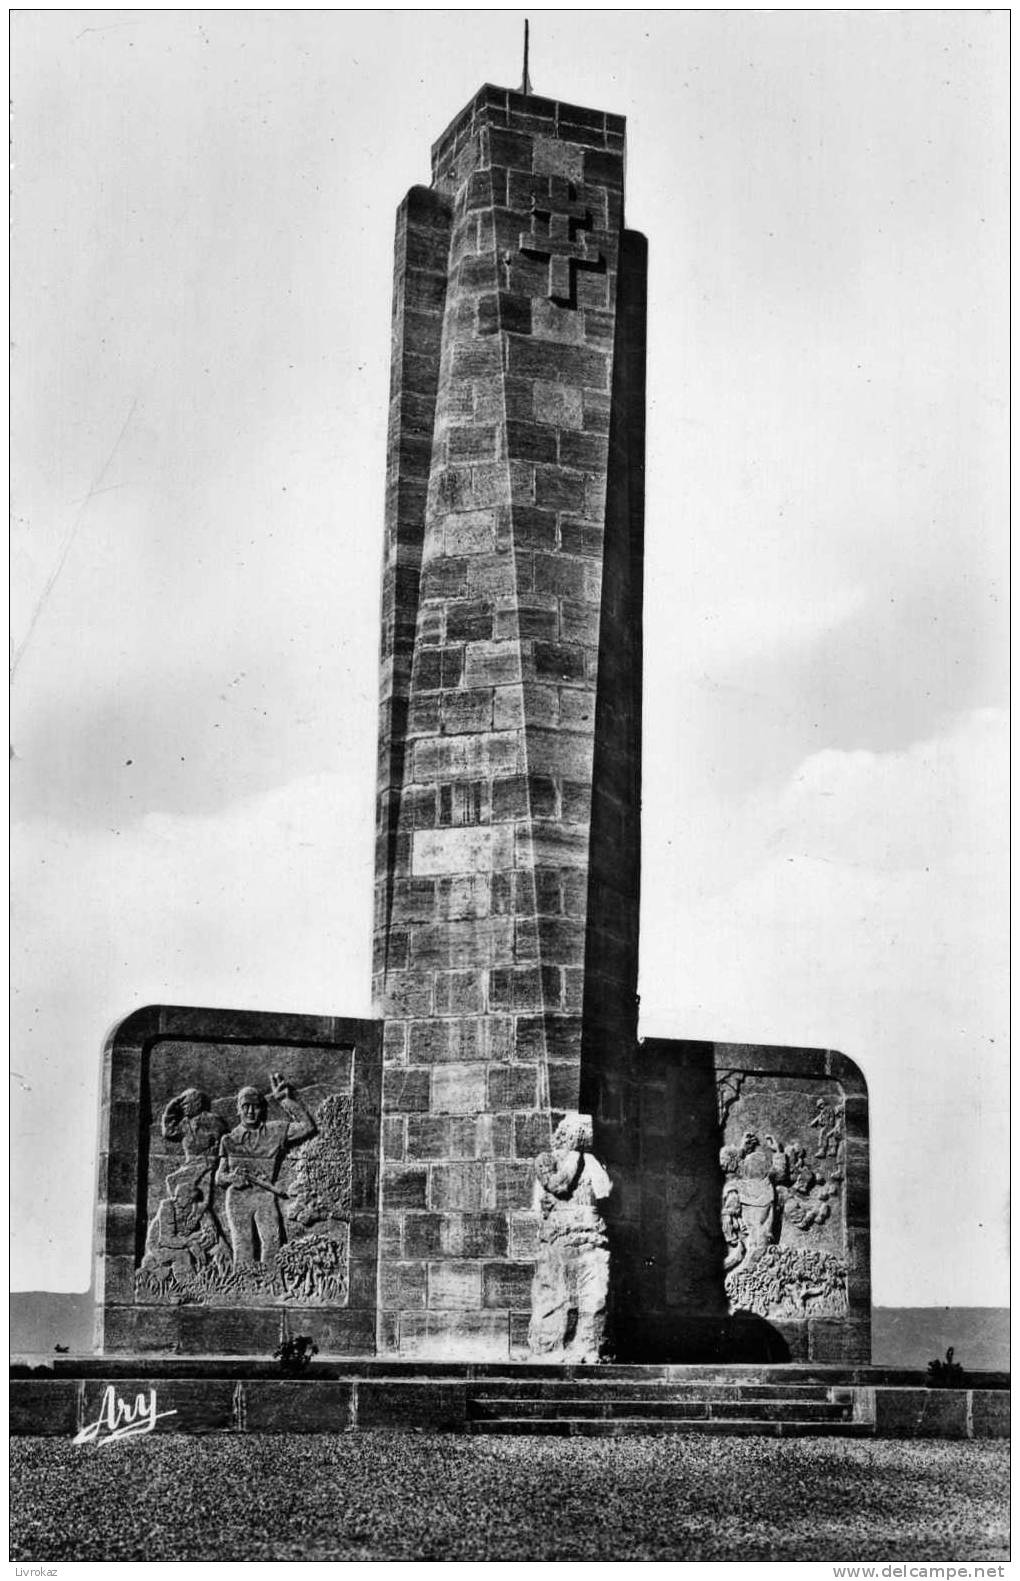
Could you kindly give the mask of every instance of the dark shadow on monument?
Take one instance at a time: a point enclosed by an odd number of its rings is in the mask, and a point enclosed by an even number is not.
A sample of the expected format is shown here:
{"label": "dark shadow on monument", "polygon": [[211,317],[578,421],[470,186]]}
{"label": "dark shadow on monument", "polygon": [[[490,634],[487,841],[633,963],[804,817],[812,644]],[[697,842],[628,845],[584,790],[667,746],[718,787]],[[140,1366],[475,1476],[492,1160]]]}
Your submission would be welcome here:
{"label": "dark shadow on monument", "polygon": [[614,1354],[619,1361],[784,1360],[789,1354],[782,1336],[759,1318],[729,1318],[723,1280],[726,1249],[721,1227],[721,1139],[713,1045],[686,1044],[682,1055],[653,1054],[637,1044],[642,716],[642,647],[647,244],[636,232],[622,237],[610,428],[593,776],[579,1107],[594,1117],[595,1149],[615,1181],[607,1213],[612,1253],[612,1325]]}
{"label": "dark shadow on monument", "polygon": [[613,1221],[617,1300],[614,1309],[615,1353],[619,1361],[688,1363],[778,1363],[791,1360],[787,1339],[773,1324],[751,1313],[731,1314],[724,1282],[728,1249],[720,1223],[724,1178],[720,1162],[722,1141],[714,1044],[689,1042],[661,1046],[647,1042],[636,1046],[634,1102],[630,1123],[633,1139],[621,1171],[621,1216]]}
{"label": "dark shadow on monument", "polygon": [[843,1364],[870,1361],[870,1304],[867,1094],[859,1069],[837,1050],[648,1039],[634,1044],[626,1082],[590,1072],[587,1091],[596,1113],[596,1147],[615,1181],[610,1214],[615,1358],[626,1362]]}

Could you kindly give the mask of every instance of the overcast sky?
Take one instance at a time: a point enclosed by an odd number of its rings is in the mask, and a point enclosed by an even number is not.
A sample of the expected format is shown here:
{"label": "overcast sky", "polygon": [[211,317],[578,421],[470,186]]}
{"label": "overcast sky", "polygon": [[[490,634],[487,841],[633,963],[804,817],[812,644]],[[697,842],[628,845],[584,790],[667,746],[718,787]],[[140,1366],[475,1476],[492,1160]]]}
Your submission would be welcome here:
{"label": "overcast sky", "polygon": [[[873,1289],[877,1304],[996,1304],[1006,1301],[1005,1108],[1006,13],[530,13],[535,91],[628,116],[628,223],[650,238],[642,1021],[644,1034],[840,1047],[862,1066],[872,1093]],[[100,12],[20,12],[13,17],[13,758],[14,836],[14,1288],[84,1289],[89,1281],[100,1048],[112,1023],[149,1002],[368,1015],[379,589],[394,210],[410,185],[429,180],[429,145],[483,82],[518,83],[522,13]]]}

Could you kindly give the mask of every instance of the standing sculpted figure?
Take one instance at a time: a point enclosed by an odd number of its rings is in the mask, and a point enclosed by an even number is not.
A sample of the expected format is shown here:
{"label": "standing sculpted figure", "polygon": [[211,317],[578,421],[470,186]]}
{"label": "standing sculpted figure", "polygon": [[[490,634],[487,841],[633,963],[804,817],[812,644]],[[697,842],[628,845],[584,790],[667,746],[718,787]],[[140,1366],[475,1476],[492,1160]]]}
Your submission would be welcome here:
{"label": "standing sculpted figure", "polygon": [[185,1179],[184,1173],[207,1205],[210,1201],[213,1172],[216,1166],[220,1140],[227,1129],[226,1122],[210,1111],[208,1095],[195,1088],[187,1088],[168,1102],[161,1117],[161,1133],[164,1139],[181,1143],[186,1163],[178,1173]]}
{"label": "standing sculpted figure", "polygon": [[820,1095],[816,1100],[816,1113],[809,1122],[809,1126],[818,1131],[818,1148],[815,1155],[816,1159],[823,1159],[830,1156],[837,1157],[841,1138],[841,1109]]}
{"label": "standing sculpted figure", "polygon": [[288,1085],[279,1074],[270,1073],[271,1097],[279,1104],[287,1119],[268,1121],[266,1100],[256,1087],[245,1086],[237,1094],[238,1125],[227,1133],[219,1144],[220,1159],[216,1181],[227,1188],[225,1203],[235,1265],[271,1261],[283,1241],[278,1201],[287,1195],[276,1184],[279,1167],[287,1148],[315,1133],[314,1121],[301,1104],[291,1097]]}
{"label": "standing sculpted figure", "polygon": [[551,1152],[540,1154],[535,1161],[534,1207],[541,1215],[538,1258],[532,1289],[532,1313],[529,1334],[530,1350],[544,1359],[580,1363],[598,1363],[604,1343],[609,1282],[609,1245],[601,1205],[611,1194],[612,1183],[605,1169],[592,1152],[592,1118],[574,1113],[565,1116],[554,1134]]}
{"label": "standing sculpted figure", "polygon": [[145,1252],[141,1266],[161,1284],[172,1278],[182,1287],[195,1271],[203,1269],[211,1257],[221,1267],[229,1260],[226,1245],[210,1208],[213,1178],[220,1140],[227,1127],[222,1119],[210,1111],[208,1095],[190,1087],[168,1101],[161,1116],[160,1127],[163,1139],[181,1144],[185,1162],[166,1176],[163,1196],[148,1227]]}
{"label": "standing sculpted figure", "polygon": [[724,1177],[722,1219],[724,1236],[730,1247],[723,1266],[726,1273],[739,1269],[747,1273],[758,1263],[775,1238],[778,1201],[776,1187],[789,1183],[790,1160],[786,1149],[770,1135],[764,1138],[764,1148],[756,1132],[748,1130],[742,1137],[739,1147],[725,1146],[719,1155]]}

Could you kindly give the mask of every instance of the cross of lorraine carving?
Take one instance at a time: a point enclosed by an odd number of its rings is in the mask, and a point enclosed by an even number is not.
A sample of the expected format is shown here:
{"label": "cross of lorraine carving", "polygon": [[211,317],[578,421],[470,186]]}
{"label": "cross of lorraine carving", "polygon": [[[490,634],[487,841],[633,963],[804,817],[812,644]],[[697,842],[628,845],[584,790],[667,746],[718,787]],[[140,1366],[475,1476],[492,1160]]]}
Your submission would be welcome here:
{"label": "cross of lorraine carving", "polygon": [[576,272],[578,268],[598,269],[602,264],[602,256],[586,233],[592,226],[590,213],[583,201],[575,198],[571,183],[563,176],[551,176],[548,181],[548,195],[536,195],[532,201],[532,230],[520,234],[519,251],[549,259],[547,296],[552,300],[568,307],[574,303]]}

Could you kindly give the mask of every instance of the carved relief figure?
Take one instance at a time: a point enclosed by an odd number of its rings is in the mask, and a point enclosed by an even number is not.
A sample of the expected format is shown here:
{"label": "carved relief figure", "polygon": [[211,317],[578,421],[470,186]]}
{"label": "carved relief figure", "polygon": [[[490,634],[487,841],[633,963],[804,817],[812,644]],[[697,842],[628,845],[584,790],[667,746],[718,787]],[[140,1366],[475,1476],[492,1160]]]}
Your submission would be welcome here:
{"label": "carved relief figure", "polygon": [[737,1149],[724,1149],[724,1165],[725,1177],[723,1186],[722,1225],[724,1239],[728,1248],[724,1260],[724,1273],[740,1265],[746,1256],[747,1244],[742,1217],[740,1194],[733,1176],[737,1154]]}
{"label": "carved relief figure", "polygon": [[831,1200],[838,1191],[837,1182],[841,1177],[837,1171],[830,1182],[817,1173],[807,1160],[807,1150],[802,1144],[793,1143],[789,1151],[791,1180],[788,1189],[781,1194],[783,1219],[806,1231],[816,1224],[822,1224],[831,1216]]}
{"label": "carved relief figure", "polygon": [[212,1253],[218,1266],[230,1257],[210,1207],[213,1171],[217,1161],[219,1142],[226,1128],[224,1121],[210,1111],[207,1094],[190,1087],[169,1101],[161,1115],[160,1128],[163,1139],[181,1143],[185,1163],[165,1177],[164,1195],[148,1228],[141,1269],[160,1290],[173,1282],[182,1287],[208,1264]]}
{"label": "carved relief figure", "polygon": [[[846,1310],[846,1260],[824,1227],[833,1217],[843,1176],[839,1155],[842,1139],[842,1107],[825,1097],[818,1097],[813,1115],[805,1114],[801,1123],[818,1131],[818,1147],[813,1160],[802,1141],[781,1142],[768,1133],[761,1140],[756,1130],[746,1130],[738,1143],[724,1146],[719,1156],[723,1172],[721,1222],[727,1249],[724,1261],[724,1279],[731,1312],[750,1312],[772,1318],[838,1315]],[[725,1117],[743,1097],[728,1071],[720,1085],[720,1111]],[[823,1176],[816,1162],[824,1156],[833,1159]]]}
{"label": "carved relief figure", "polygon": [[227,1188],[225,1206],[235,1264],[270,1263],[282,1243],[282,1224],[278,1201],[288,1195],[275,1184],[279,1168],[286,1149],[314,1133],[314,1122],[301,1104],[291,1097],[288,1085],[279,1074],[270,1073],[271,1096],[285,1112],[287,1120],[268,1121],[265,1097],[255,1087],[242,1087],[237,1096],[238,1123],[219,1143],[220,1162],[215,1181]]}
{"label": "carved relief figure", "polygon": [[599,1362],[604,1343],[609,1281],[608,1239],[600,1205],[609,1197],[613,1186],[605,1169],[592,1152],[592,1118],[575,1113],[565,1116],[554,1134],[551,1152],[540,1154],[535,1161],[534,1206],[541,1216],[538,1257],[532,1288],[532,1313],[529,1334],[530,1350],[546,1359],[584,1363]]}
{"label": "carved relief figure", "polygon": [[211,1195],[213,1172],[217,1162],[220,1140],[227,1128],[226,1123],[217,1115],[210,1112],[208,1095],[195,1088],[188,1088],[168,1102],[161,1118],[161,1133],[164,1139],[181,1143],[190,1177],[208,1205]]}
{"label": "carved relief figure", "polygon": [[842,1136],[842,1110],[823,1097],[819,1096],[816,1101],[816,1113],[809,1123],[810,1127],[818,1131],[818,1146],[815,1156],[819,1160],[829,1157],[837,1158]]}
{"label": "carved relief figure", "polygon": [[166,1192],[148,1229],[145,1254],[141,1267],[152,1276],[158,1286],[165,1286],[172,1278],[181,1287],[185,1287],[197,1271],[206,1267],[211,1258],[221,1268],[229,1259],[229,1253],[208,1205],[204,1182],[195,1176],[193,1163],[169,1174],[166,1181]]}
{"label": "carved relief figure", "polygon": [[722,1150],[720,1158],[726,1180],[724,1187],[723,1228],[731,1249],[725,1265],[727,1270],[755,1265],[774,1238],[777,1202],[776,1185],[789,1179],[789,1159],[783,1148],[770,1136],[766,1136],[764,1149],[756,1132],[747,1131],[737,1148],[727,1147]]}
{"label": "carved relief figure", "polygon": [[[210,1099],[196,1088],[188,1088],[167,1102],[158,1124],[164,1140],[180,1143],[184,1162],[169,1174],[149,1226],[145,1251],[136,1273],[136,1297],[143,1301],[232,1305],[250,1301],[312,1305],[341,1304],[348,1299],[352,1176],[352,1095],[330,1092],[317,1106],[314,1121],[279,1073],[269,1076],[270,1094],[285,1116],[269,1118],[266,1094],[254,1087],[243,1087],[234,1100],[239,1122],[233,1129],[210,1108]],[[294,1151],[285,1175],[281,1166]]]}

